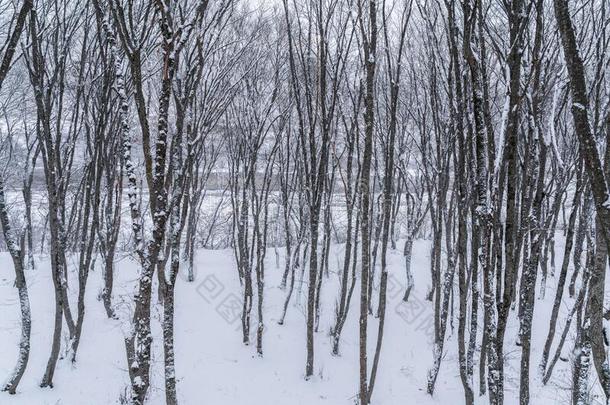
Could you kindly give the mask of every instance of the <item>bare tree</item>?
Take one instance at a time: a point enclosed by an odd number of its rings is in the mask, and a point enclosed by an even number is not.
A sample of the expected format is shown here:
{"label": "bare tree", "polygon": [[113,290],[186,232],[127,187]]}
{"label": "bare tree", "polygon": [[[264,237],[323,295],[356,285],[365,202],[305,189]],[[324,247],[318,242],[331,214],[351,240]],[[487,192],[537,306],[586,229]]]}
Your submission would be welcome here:
{"label": "bare tree", "polygon": [[[15,273],[15,285],[18,291],[21,315],[21,335],[18,360],[14,370],[1,390],[14,394],[27,366],[30,350],[31,318],[28,291],[25,277],[24,248],[23,238],[19,240],[17,235],[12,231],[6,200],[3,173],[0,171],[0,223],[5,241],[12,259]],[[33,5],[31,1],[25,0],[18,11],[13,14],[14,25],[6,43],[0,49],[2,57],[0,64],[0,89],[9,72],[16,49],[18,43],[25,25],[27,17]]]}

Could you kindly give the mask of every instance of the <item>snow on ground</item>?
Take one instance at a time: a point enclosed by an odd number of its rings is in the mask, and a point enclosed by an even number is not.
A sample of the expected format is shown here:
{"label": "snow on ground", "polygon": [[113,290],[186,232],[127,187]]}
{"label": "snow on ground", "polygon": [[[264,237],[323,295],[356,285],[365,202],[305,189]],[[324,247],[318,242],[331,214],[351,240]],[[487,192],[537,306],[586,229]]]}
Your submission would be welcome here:
{"label": "snow on ground", "polygon": [[[315,378],[304,381],[305,349],[305,284],[301,287],[303,296],[298,298],[299,280],[295,284],[295,293],[284,326],[277,325],[286,293],[279,288],[283,264],[282,258],[277,269],[275,252],[270,248],[266,268],[264,358],[257,357],[254,346],[244,346],[241,341],[241,292],[232,250],[200,250],[196,261],[197,279],[191,284],[180,278],[176,289],[176,366],[179,404],[188,405],[247,405],[354,404],[358,387],[358,287],[354,292],[348,321],[344,329],[340,356],[332,356],[329,331],[333,319],[338,280],[336,270],[342,260],[342,246],[335,246],[330,263],[331,273],[323,288],[320,330],[316,335]],[[0,404],[23,405],[104,405],[116,403],[128,383],[121,321],[107,319],[102,304],[97,299],[102,284],[101,270],[90,273],[86,302],[86,316],[83,335],[76,364],[63,359],[58,362],[53,389],[38,388],[50,350],[54,302],[48,259],[43,259],[36,270],[27,272],[33,316],[30,362],[16,396],[0,393]],[[415,244],[413,263],[415,285],[409,304],[402,303],[405,277],[403,259],[398,250],[389,252],[390,271],[386,328],[380,367],[372,403],[376,405],[416,404],[421,405],[464,403],[457,359],[457,313],[454,320],[455,332],[449,325],[445,356],[433,398],[426,394],[426,377],[432,361],[433,307],[425,298],[429,282],[429,242],[421,240]],[[556,278],[549,278],[545,302],[535,309],[531,373],[532,405],[570,403],[570,363],[559,362],[551,382],[542,389],[537,369],[550,315]],[[8,253],[0,255],[0,376],[7,376],[12,369],[16,358],[20,324],[17,294],[13,284],[14,273]],[[114,301],[121,317],[129,318],[130,295],[137,277],[137,265],[127,259],[117,262]],[[162,309],[158,305],[153,308],[153,330],[155,345],[149,405],[164,404],[163,369],[160,322]],[[514,341],[518,328],[514,319],[506,335],[506,405],[517,404],[520,352]],[[369,333],[369,361],[372,361],[377,325],[371,319]],[[563,318],[573,302],[567,298],[562,307],[558,329],[563,326]],[[478,352],[477,348],[474,386],[478,388]],[[71,295],[76,296],[76,278],[71,278]],[[573,344],[568,341],[563,353],[569,355]],[[559,263],[563,247],[558,245],[556,249]],[[487,403],[486,397],[478,397],[477,403]],[[252,332],[256,330],[254,316]]]}

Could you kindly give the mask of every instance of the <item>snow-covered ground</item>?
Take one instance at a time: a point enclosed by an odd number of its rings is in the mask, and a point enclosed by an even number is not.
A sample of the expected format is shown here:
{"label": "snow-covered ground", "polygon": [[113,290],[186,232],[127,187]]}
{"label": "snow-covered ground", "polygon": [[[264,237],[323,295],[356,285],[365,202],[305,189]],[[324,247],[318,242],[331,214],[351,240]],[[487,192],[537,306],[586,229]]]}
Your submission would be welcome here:
{"label": "snow-covered ground", "polygon": [[[197,278],[192,284],[180,277],[176,290],[176,367],[179,403],[185,405],[354,404],[358,385],[358,290],[354,291],[349,319],[344,329],[340,356],[332,356],[329,332],[333,319],[338,280],[336,272],[342,258],[340,245],[335,247],[330,261],[331,275],[323,284],[322,311],[319,331],[316,335],[315,358],[315,378],[304,381],[305,351],[305,299],[306,285],[302,286],[302,297],[294,296],[284,325],[278,325],[285,294],[279,287],[283,265],[282,257],[278,269],[274,251],[270,248],[266,267],[264,357],[256,356],[255,346],[244,346],[241,341],[241,292],[232,250],[199,250],[196,262]],[[41,258],[36,269],[27,273],[33,316],[30,362],[16,396],[0,393],[0,404],[22,405],[104,405],[117,403],[128,382],[121,321],[107,319],[102,304],[97,299],[102,283],[101,271],[91,272],[87,292],[87,304],[83,335],[76,364],[64,358],[58,362],[54,389],[38,388],[49,353],[53,327],[54,298],[48,259]],[[376,405],[427,404],[460,404],[464,402],[457,360],[457,317],[454,331],[448,326],[444,358],[433,398],[426,394],[426,377],[432,361],[433,305],[424,299],[429,283],[429,241],[421,240],[416,242],[412,267],[414,272],[415,288],[408,303],[402,303],[405,276],[402,256],[399,251],[389,251],[390,272],[386,328],[379,372],[372,402]],[[549,277],[545,301],[536,306],[533,335],[531,404],[568,404],[570,396],[570,364],[559,361],[552,379],[546,387],[541,386],[537,368],[548,325],[556,280]],[[14,366],[20,329],[19,310],[12,266],[8,253],[0,255],[0,376],[7,376]],[[116,264],[114,303],[121,317],[129,318],[131,294],[137,275],[137,265],[127,258]],[[506,338],[506,405],[518,404],[520,348],[514,344],[517,327],[514,315]],[[164,404],[163,365],[160,324],[161,306],[153,307],[154,358],[149,404]],[[369,332],[370,360],[378,326],[371,320]],[[573,302],[566,298],[561,310],[558,329],[563,327],[563,321]],[[568,341],[563,353],[569,357],[573,342]],[[76,279],[71,279],[71,295],[75,296]],[[557,246],[557,262],[561,259],[563,246]],[[478,365],[475,369],[475,385],[478,389]],[[477,403],[487,403],[486,397],[477,397]],[[295,295],[300,284],[297,277]]]}

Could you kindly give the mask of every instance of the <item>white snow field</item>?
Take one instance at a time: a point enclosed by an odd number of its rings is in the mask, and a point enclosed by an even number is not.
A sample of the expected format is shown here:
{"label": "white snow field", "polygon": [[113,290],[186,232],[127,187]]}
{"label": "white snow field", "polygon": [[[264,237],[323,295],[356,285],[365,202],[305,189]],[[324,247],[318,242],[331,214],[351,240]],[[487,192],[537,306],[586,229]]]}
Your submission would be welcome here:
{"label": "white snow field", "polygon": [[[267,254],[264,317],[264,357],[257,356],[255,347],[242,345],[240,313],[241,309],[241,289],[231,250],[199,250],[196,263],[197,278],[191,283],[180,277],[176,290],[176,367],[179,403],[186,405],[338,405],[355,403],[358,386],[358,288],[354,291],[349,318],[342,335],[341,356],[332,356],[329,335],[338,280],[336,270],[342,260],[342,245],[337,245],[331,257],[329,278],[324,280],[322,313],[315,348],[315,377],[304,381],[305,353],[305,285],[299,298],[299,277],[284,325],[278,324],[286,292],[279,288],[283,264],[280,247],[279,269],[273,249]],[[52,390],[38,388],[50,350],[54,304],[48,259],[40,258],[36,270],[27,271],[32,310],[31,357],[17,395],[0,394],[0,405],[101,405],[116,404],[128,385],[122,321],[107,319],[102,303],[96,299],[102,284],[100,269],[90,273],[87,291],[86,314],[82,339],[76,363],[64,358],[59,361]],[[402,303],[405,279],[403,258],[399,250],[389,252],[390,274],[386,327],[379,372],[372,401],[376,405],[397,405],[464,404],[457,359],[457,314],[453,314],[456,330],[448,326],[445,353],[434,396],[427,395],[425,387],[428,370],[432,364],[433,307],[425,298],[430,278],[428,241],[418,240],[415,245],[413,263],[415,286],[408,304]],[[549,278],[545,301],[536,307],[533,337],[531,404],[569,404],[571,367],[569,362],[559,361],[551,381],[542,388],[537,366],[548,326],[556,278]],[[0,256],[0,375],[8,376],[15,363],[20,327],[17,292],[13,285],[14,274],[9,255],[3,252]],[[131,296],[139,267],[127,257],[117,263],[113,302],[121,319],[129,319]],[[158,304],[153,307],[154,356],[148,404],[165,404],[160,322],[161,308]],[[518,404],[518,396],[520,348],[513,343],[518,330],[513,313],[506,341],[506,405]],[[369,362],[373,354],[377,325],[373,319],[369,324]],[[573,301],[565,298],[558,325],[560,329]],[[572,338],[571,334],[562,352],[571,359]],[[480,347],[477,347],[474,385],[478,393],[478,360]],[[75,296],[76,279],[71,278],[71,296]],[[477,396],[477,403],[487,404],[486,396]],[[557,246],[557,261],[561,260],[562,246]]]}

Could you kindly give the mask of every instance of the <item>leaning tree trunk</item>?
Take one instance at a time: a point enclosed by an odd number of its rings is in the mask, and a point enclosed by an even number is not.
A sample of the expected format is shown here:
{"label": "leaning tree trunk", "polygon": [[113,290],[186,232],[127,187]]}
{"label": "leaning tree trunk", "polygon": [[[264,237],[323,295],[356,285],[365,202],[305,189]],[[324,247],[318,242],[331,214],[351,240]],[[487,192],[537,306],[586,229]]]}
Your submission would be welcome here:
{"label": "leaning tree trunk", "polygon": [[30,309],[30,304],[24,270],[23,242],[21,248],[11,228],[6,203],[3,178],[0,175],[0,224],[2,225],[3,235],[14,265],[15,275],[15,285],[18,291],[21,314],[21,337],[19,347],[19,354],[16,366],[2,389],[3,391],[7,391],[11,394],[15,394],[18,385],[25,371],[28,362],[30,349],[31,318]]}
{"label": "leaning tree trunk", "polygon": [[[584,159],[587,172],[589,176],[592,193],[594,198],[597,216],[596,221],[600,243],[605,242],[606,252],[610,243],[610,196],[608,192],[607,173],[602,167],[602,163],[597,148],[597,143],[589,121],[589,101],[584,67],[579,50],[567,0],[554,0],[555,14],[559,31],[561,36],[565,61],[568,69],[572,99],[572,113],[575,129],[579,142],[580,152]],[[589,345],[593,346],[594,359],[600,375],[604,392],[608,397],[610,373],[607,366],[607,360],[602,341],[603,331],[603,323],[601,319],[603,308],[604,284],[604,277],[606,265],[604,260],[603,269],[600,274],[599,268],[593,270],[587,309],[588,314],[599,311],[592,320],[587,317],[587,324],[583,331],[584,335],[591,336],[592,340],[586,339],[582,345],[583,357],[590,350]]]}
{"label": "leaning tree trunk", "polygon": [[[15,273],[15,285],[18,290],[21,314],[21,335],[18,360],[14,370],[3,387],[2,391],[7,391],[11,394],[15,394],[18,385],[24,373],[29,359],[30,343],[31,319],[29,298],[24,271],[23,243],[19,244],[11,229],[6,203],[4,188],[4,180],[0,173],[0,224],[2,228],[4,238],[13,262]],[[25,0],[17,16],[13,31],[7,41],[5,51],[0,64],[0,90],[11,65],[11,63],[28,15],[34,4],[31,0]],[[31,245],[27,254],[31,254]],[[32,201],[26,201],[26,206],[30,203]]]}

